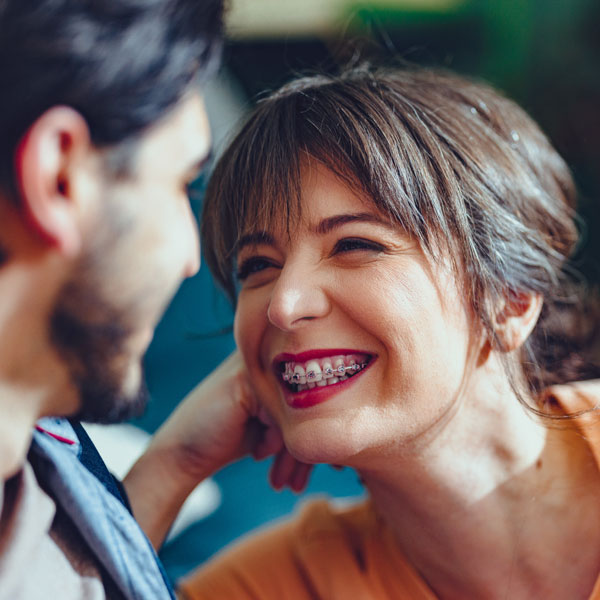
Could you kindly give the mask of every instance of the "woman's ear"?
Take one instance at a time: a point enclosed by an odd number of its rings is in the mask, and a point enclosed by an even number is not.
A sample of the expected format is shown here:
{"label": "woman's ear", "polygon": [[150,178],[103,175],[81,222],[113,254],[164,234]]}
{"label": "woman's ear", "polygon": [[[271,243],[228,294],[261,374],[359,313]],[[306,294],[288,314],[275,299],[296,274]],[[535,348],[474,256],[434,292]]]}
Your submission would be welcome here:
{"label": "woman's ear", "polygon": [[543,304],[543,299],[540,293],[526,292],[517,292],[511,291],[496,314],[494,321],[494,328],[499,349],[504,352],[510,352],[521,347],[530,335],[538,320]]}
{"label": "woman's ear", "polygon": [[70,107],[57,106],[48,110],[32,124],[22,139],[18,147],[15,164],[20,196],[20,203],[26,226],[36,233],[40,238],[66,256],[73,257],[78,253],[81,245],[81,237],[78,201],[72,193],[72,181],[81,162],[81,158],[90,148],[90,135],[86,120],[76,111]]}

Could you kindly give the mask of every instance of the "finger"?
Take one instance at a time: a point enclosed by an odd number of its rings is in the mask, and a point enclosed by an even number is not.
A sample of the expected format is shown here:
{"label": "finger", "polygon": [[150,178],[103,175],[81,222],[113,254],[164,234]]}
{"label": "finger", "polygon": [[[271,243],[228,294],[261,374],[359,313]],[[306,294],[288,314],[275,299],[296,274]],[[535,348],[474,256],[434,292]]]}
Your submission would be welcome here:
{"label": "finger", "polygon": [[260,422],[267,426],[273,426],[276,424],[273,418],[264,406],[260,405],[257,412],[257,417]]}
{"label": "finger", "polygon": [[264,436],[264,426],[255,419],[253,418],[249,418],[246,424],[242,444],[242,449],[244,454],[250,454],[254,455],[256,448],[262,443]]}
{"label": "finger", "polygon": [[280,490],[290,478],[295,468],[297,462],[295,458],[284,448],[277,454],[271,469],[270,478],[271,484],[276,490]]}
{"label": "finger", "polygon": [[254,446],[252,453],[256,460],[260,460],[272,455],[279,453],[283,448],[284,444],[282,435],[279,429],[275,427],[271,427],[263,430],[261,437]]}
{"label": "finger", "polygon": [[298,461],[296,467],[294,471],[289,485],[292,490],[297,493],[302,492],[307,486],[310,474],[314,466],[313,464],[302,463]]}

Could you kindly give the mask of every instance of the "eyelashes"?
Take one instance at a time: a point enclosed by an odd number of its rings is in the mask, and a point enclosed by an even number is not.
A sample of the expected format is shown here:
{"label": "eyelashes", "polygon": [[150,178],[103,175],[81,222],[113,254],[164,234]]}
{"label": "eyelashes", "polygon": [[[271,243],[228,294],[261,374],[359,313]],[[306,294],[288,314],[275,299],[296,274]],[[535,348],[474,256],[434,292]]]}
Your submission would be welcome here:
{"label": "eyelashes", "polygon": [[[330,253],[330,257],[343,254],[363,251],[368,252],[380,253],[385,251],[385,247],[376,242],[362,238],[343,238],[337,242]],[[239,282],[242,282],[252,275],[266,270],[270,268],[281,268],[276,262],[269,258],[262,256],[252,256],[241,262],[236,272],[236,277]]]}
{"label": "eyelashes", "polygon": [[332,256],[339,253],[349,252],[357,250],[368,250],[378,252],[384,251],[384,246],[371,240],[360,238],[345,238],[338,241],[335,246],[331,254]]}
{"label": "eyelashes", "polygon": [[260,256],[258,257],[252,257],[247,259],[241,263],[237,270],[236,275],[237,280],[241,282],[245,280],[251,275],[262,271],[272,266],[275,266],[271,260]]}

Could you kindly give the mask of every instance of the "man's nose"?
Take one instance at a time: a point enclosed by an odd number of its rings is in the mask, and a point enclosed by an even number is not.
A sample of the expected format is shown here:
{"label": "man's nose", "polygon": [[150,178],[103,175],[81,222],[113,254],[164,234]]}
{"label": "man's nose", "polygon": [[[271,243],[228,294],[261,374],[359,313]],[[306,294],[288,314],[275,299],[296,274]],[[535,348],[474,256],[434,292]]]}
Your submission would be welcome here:
{"label": "man's nose", "polygon": [[189,212],[189,224],[187,250],[185,261],[183,275],[185,279],[193,276],[199,271],[201,262],[201,256],[199,232],[197,221],[190,208],[188,208]]}

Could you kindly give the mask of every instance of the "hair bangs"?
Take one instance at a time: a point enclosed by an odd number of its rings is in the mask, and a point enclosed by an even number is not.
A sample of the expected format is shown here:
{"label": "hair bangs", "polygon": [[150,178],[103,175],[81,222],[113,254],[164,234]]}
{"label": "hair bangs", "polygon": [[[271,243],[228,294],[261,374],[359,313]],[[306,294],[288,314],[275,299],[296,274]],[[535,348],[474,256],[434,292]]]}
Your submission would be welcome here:
{"label": "hair bangs", "polygon": [[233,144],[229,147],[218,162],[207,187],[202,219],[202,240],[205,260],[213,272],[219,284],[223,287],[231,301],[235,303],[236,289],[234,270],[238,245],[244,236],[277,230],[289,233],[301,215],[301,184],[302,150],[297,144],[296,123],[293,114],[294,109],[283,102],[266,110],[260,105],[252,117],[244,126]]}
{"label": "hair bangs", "polygon": [[[296,81],[260,102],[256,110],[219,162],[209,184],[203,219],[204,254],[220,285],[224,288],[231,300],[235,301],[234,269],[236,248],[243,235],[280,230],[289,234],[302,214],[302,175],[314,159],[333,173],[351,189],[356,190],[383,215],[413,238],[432,256],[443,248],[453,248],[460,227],[448,220],[449,214],[461,215],[464,211],[448,210],[448,204],[459,204],[461,195],[459,181],[432,123],[424,123],[422,114],[415,110],[414,101],[380,82],[366,85],[364,80],[353,82],[344,78],[313,77]],[[450,255],[457,273],[464,272],[463,266]]]}
{"label": "hair bangs", "polygon": [[[455,151],[444,143],[436,126],[438,118],[434,110],[430,115],[424,106],[418,106],[418,96],[410,97],[410,87],[400,91],[383,80],[370,82],[365,72],[358,71],[359,80],[355,82],[344,77],[329,79],[326,84],[315,85],[302,91],[297,118],[301,121],[298,131],[303,149],[341,179],[351,189],[360,191],[364,199],[372,203],[378,212],[416,241],[431,257],[437,257],[442,250],[451,250],[463,240],[456,240],[468,226],[457,222],[465,212],[457,207],[465,201],[459,173],[455,167]],[[449,251],[451,265],[459,277],[464,278],[465,266],[458,252]]]}

